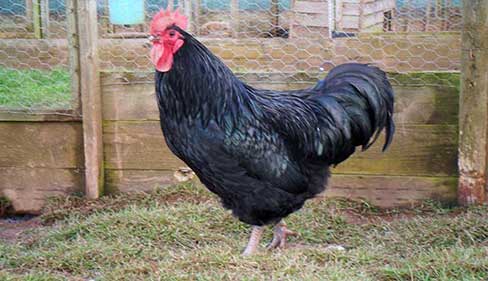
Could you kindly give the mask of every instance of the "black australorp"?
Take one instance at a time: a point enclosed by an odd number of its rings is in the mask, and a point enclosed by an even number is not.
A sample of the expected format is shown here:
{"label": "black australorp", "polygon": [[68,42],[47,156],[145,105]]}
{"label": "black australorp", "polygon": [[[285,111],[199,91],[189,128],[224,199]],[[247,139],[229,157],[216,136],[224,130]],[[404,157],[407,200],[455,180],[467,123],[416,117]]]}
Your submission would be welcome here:
{"label": "black australorp", "polygon": [[306,200],[313,197],[324,190],[329,174],[329,166],[339,164],[353,154],[357,146],[367,149],[377,138],[384,128],[386,132],[385,150],[391,142],[394,132],[393,113],[394,95],[384,72],[375,67],[362,64],[345,64],[332,69],[327,77],[312,88],[294,91],[273,91],[256,89],[242,82],[214,55],[202,44],[175,24],[168,28],[179,33],[183,44],[174,55],[170,71],[156,72],[156,90],[162,129],[169,148],[192,169],[206,186],[221,198],[223,205],[242,221],[255,226],[276,223],[291,213],[301,208]]}

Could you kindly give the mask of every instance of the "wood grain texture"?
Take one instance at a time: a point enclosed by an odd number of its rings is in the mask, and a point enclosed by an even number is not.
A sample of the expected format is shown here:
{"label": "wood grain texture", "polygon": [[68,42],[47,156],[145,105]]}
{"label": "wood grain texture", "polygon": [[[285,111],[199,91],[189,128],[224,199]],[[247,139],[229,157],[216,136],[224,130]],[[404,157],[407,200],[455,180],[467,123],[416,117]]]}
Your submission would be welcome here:
{"label": "wood grain texture", "polygon": [[[387,152],[381,154],[381,139],[366,152],[357,153],[334,170],[336,173],[347,174],[409,175],[446,176],[452,176],[457,174],[457,125],[408,125],[398,127],[393,144]],[[105,166],[109,169],[128,169],[173,170],[185,165],[172,154],[165,144],[158,121],[130,121],[104,122]]]}
{"label": "wood grain texture", "polygon": [[[340,175],[334,174],[331,178],[328,186],[326,190],[320,197],[342,197],[355,200],[364,200],[376,206],[386,208],[404,206],[412,206],[426,200],[437,200],[444,203],[451,203],[456,201],[456,193],[457,177],[423,177],[401,176],[379,176],[357,175]],[[112,193],[119,192],[147,192],[176,183],[173,173],[169,171],[155,170],[106,170],[107,186],[108,190]]]}
{"label": "wood grain texture", "polygon": [[358,151],[351,157],[337,167],[333,172],[340,173],[398,175],[451,176],[457,176],[458,172],[457,167],[457,155],[458,131],[456,125],[406,125],[397,125],[396,131],[393,142],[389,149],[385,153],[381,152],[382,144],[382,137],[369,149],[365,152]]}
{"label": "wood grain texture", "polygon": [[383,12],[391,10],[395,8],[396,8],[396,4],[395,0],[378,0],[380,1],[375,1],[368,3],[363,3],[363,15],[367,15],[375,13],[377,14],[381,14],[383,17]]}
{"label": "wood grain texture", "polygon": [[44,123],[34,122],[0,122],[0,167],[35,168],[79,168],[83,166],[82,133],[81,124],[76,122],[48,122]]}
{"label": "wood grain texture", "polygon": [[79,43],[80,77],[79,83],[81,92],[81,96],[83,119],[83,136],[85,167],[85,194],[88,198],[93,199],[98,198],[103,192],[104,177],[103,166],[102,116],[102,108],[100,78],[98,54],[98,42],[97,5],[96,0],[77,0],[77,26],[78,28],[77,39]]}
{"label": "wood grain texture", "polygon": [[462,1],[465,5],[463,12],[464,24],[463,28],[462,75],[462,88],[460,102],[460,143],[459,150],[460,154],[459,161],[460,174],[459,189],[459,203],[463,205],[479,204],[488,202],[487,178],[488,164],[488,0]]}
{"label": "wood grain texture", "polygon": [[303,1],[295,1],[293,9],[294,12],[299,13],[321,14],[326,14],[327,10],[328,2],[323,2]]}
{"label": "wood grain texture", "polygon": [[332,175],[330,182],[330,186],[323,195],[327,197],[343,197],[356,200],[361,199],[373,204],[375,206],[387,208],[405,206],[413,206],[429,199],[438,201],[449,204],[456,202],[456,193],[457,177],[428,177],[388,176],[342,175]]}
{"label": "wood grain texture", "polygon": [[79,169],[62,169],[36,168],[0,167],[0,196],[4,196],[12,202],[15,212],[20,213],[39,213],[44,205],[46,200],[50,197],[55,196],[64,196],[72,193],[81,191],[83,184],[83,171]]}
{"label": "wood grain texture", "polygon": [[30,110],[18,110],[0,111],[0,121],[8,121],[31,122],[44,122],[48,121],[57,122],[81,121],[81,117],[79,113],[74,110],[67,110],[45,111],[39,111],[28,109]]}
{"label": "wood grain texture", "polygon": [[307,14],[297,13],[294,18],[294,24],[302,26],[311,27],[327,27],[328,25],[328,15],[325,13],[319,13]]}
{"label": "wood grain texture", "polygon": [[104,140],[105,162],[105,168],[110,169],[159,170],[173,170],[186,165],[173,155],[165,143],[158,120],[154,121],[141,122],[136,121],[132,122],[104,122]]}
{"label": "wood grain texture", "polygon": [[157,188],[168,186],[177,182],[173,171],[157,170],[110,170],[108,169],[105,171],[106,175],[106,189],[108,193],[125,192],[146,192],[151,191]]}
{"label": "wood grain texture", "polygon": [[[394,87],[396,99],[395,106],[395,122],[398,124],[457,124],[458,104],[459,97],[456,89],[449,87],[421,87],[397,86]],[[139,82],[133,84],[117,83],[112,82],[117,78],[111,77],[107,77],[106,73],[101,83],[104,83],[103,90],[103,119],[112,121],[121,120],[159,120],[159,115],[154,92],[154,82],[151,80],[139,80]],[[290,84],[290,82],[275,80],[271,87],[263,81],[250,81],[251,85],[280,90],[294,88],[307,88],[316,82]],[[111,84],[105,84],[111,82]]]}

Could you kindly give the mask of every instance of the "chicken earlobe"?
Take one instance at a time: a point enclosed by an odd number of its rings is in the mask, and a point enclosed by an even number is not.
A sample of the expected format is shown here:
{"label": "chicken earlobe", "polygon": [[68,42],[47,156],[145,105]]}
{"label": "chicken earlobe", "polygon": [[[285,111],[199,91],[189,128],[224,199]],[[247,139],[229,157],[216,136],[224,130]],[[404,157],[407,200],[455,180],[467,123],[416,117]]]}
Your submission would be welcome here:
{"label": "chicken earlobe", "polygon": [[256,252],[264,230],[264,227],[260,226],[253,226],[252,229],[251,235],[247,246],[242,254],[244,256],[249,256],[255,253]]}

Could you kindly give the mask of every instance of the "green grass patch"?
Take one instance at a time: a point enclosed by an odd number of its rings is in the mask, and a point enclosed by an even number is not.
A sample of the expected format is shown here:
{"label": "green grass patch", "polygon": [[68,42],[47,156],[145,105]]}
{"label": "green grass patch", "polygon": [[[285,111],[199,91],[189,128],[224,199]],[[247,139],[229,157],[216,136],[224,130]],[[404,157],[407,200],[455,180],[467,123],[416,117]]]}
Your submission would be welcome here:
{"label": "green grass patch", "polygon": [[40,70],[8,69],[4,68],[0,68],[0,108],[15,109],[65,109],[70,108],[72,99],[71,88],[71,81],[69,71],[60,69],[55,69],[50,71]]}
{"label": "green grass patch", "polygon": [[[415,209],[380,211],[367,204],[340,200],[312,200],[300,211],[287,219],[289,228],[299,232],[301,236],[292,238],[289,248],[283,251],[268,252],[262,248],[271,237],[270,229],[265,236],[259,254],[244,258],[240,254],[248,239],[249,228],[235,219],[221,207],[217,199],[202,187],[194,184],[185,184],[159,190],[149,194],[125,194],[105,197],[96,201],[89,201],[76,197],[53,199],[42,218],[45,226],[24,235],[24,239],[15,244],[0,241],[0,280],[260,280],[488,280],[488,207],[475,207],[468,209],[451,209],[428,203]],[[331,243],[345,246],[345,251],[327,250]]]}

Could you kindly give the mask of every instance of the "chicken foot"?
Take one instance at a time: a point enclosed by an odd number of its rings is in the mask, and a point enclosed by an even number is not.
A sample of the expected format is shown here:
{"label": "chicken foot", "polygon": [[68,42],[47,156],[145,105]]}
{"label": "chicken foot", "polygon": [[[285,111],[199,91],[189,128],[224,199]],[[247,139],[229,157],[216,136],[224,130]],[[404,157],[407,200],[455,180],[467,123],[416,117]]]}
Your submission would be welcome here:
{"label": "chicken foot", "polygon": [[271,249],[279,248],[283,249],[284,248],[286,244],[286,240],[287,236],[296,236],[297,234],[298,233],[292,231],[287,228],[285,223],[284,221],[280,221],[279,223],[275,225],[273,238],[269,245],[267,247],[268,250],[273,250]]}

